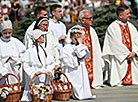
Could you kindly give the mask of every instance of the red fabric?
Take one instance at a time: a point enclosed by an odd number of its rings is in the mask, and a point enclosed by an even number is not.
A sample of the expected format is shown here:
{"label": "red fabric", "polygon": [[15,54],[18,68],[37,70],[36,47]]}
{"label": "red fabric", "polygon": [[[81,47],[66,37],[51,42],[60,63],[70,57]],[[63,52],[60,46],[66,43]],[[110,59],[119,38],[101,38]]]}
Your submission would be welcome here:
{"label": "red fabric", "polygon": [[[122,43],[128,48],[131,53],[132,51],[132,45],[130,31],[128,25],[124,26],[120,24],[119,25],[121,29],[122,39]],[[128,64],[128,69],[126,74],[122,81],[123,86],[125,84],[132,84],[132,77],[131,66],[131,62],[129,59]]]}
{"label": "red fabric", "polygon": [[89,80],[90,88],[93,89],[92,87],[93,77],[93,54],[92,41],[90,33],[90,30],[85,29],[81,28],[79,28],[85,32],[86,33],[82,34],[82,44],[86,45],[88,48],[90,52],[90,54],[89,58],[85,59],[85,65],[87,69],[88,73]]}

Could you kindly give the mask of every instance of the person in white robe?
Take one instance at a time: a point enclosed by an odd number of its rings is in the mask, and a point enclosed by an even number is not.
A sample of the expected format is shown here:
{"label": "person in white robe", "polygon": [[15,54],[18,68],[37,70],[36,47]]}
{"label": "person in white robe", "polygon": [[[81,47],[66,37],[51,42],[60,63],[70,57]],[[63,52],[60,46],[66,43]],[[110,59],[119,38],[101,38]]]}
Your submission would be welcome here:
{"label": "person in white robe", "polygon": [[[38,23],[40,23],[44,20],[41,20],[42,19],[44,18],[42,17],[47,18],[47,20],[45,19],[47,22],[48,20],[48,16],[47,11],[44,7],[39,6],[35,9],[35,13],[37,20],[32,23],[28,28],[25,34],[24,39],[25,47],[26,45],[27,49],[31,47],[32,47],[33,44],[32,39],[32,33],[33,29],[35,29],[36,27],[34,26],[38,26]],[[40,29],[41,30],[47,32],[45,36],[43,37],[45,37],[44,46],[45,47],[47,47],[49,51],[54,56],[55,68],[55,69],[59,68],[59,63],[60,65],[59,58],[59,53],[57,48],[58,44],[58,43],[50,30],[48,30],[48,26],[46,29],[45,26],[41,26]],[[38,30],[39,28],[39,27],[37,28]],[[46,43],[47,46],[45,46]]]}
{"label": "person in white robe", "polygon": [[44,17],[40,17],[36,22],[35,25],[33,29],[35,30],[36,29],[40,29],[40,30],[45,32],[44,38],[44,42],[45,43],[41,44],[44,48],[47,48],[50,53],[54,56],[54,60],[55,68],[53,69],[57,70],[59,68],[60,64],[59,57],[59,53],[57,48],[58,44],[57,40],[55,38],[50,30],[48,29],[49,23],[48,19]]}
{"label": "person in white robe", "polygon": [[[11,73],[17,76],[20,80],[21,82],[22,74],[21,59],[22,56],[26,49],[26,48],[22,42],[17,39],[13,37],[12,36],[12,30],[13,30],[11,21],[9,20],[5,21],[4,20],[1,24],[1,28],[0,43],[0,62],[1,66],[0,69],[0,73],[1,77],[8,73]],[[10,83],[14,83],[15,79],[16,78],[13,78],[9,77],[10,81]]]}
{"label": "person in white robe", "polygon": [[49,28],[48,29],[52,31],[52,33],[56,39],[58,43],[58,46],[57,47],[59,52],[59,56],[62,55],[62,49],[64,45],[66,36],[66,28],[65,24],[60,21],[60,20],[62,17],[62,6],[58,4],[53,5],[51,7],[51,11],[52,17],[49,21]]}
{"label": "person in white robe", "polygon": [[[32,46],[33,43],[31,37],[32,39],[32,32],[36,22],[35,20],[27,29],[25,33],[24,39],[24,43],[27,49]],[[38,6],[37,8],[36,6],[35,13],[36,19],[39,19],[39,17],[44,17],[48,18],[48,14],[46,13],[48,13],[46,9],[44,7]]]}
{"label": "person in white robe", "polygon": [[[104,81],[108,83],[112,86],[120,86],[129,84],[138,84],[138,56],[137,58],[138,50],[138,33],[136,28],[129,22],[130,12],[129,8],[128,7],[124,5],[125,6],[119,6],[117,9],[117,11],[118,19],[111,23],[107,29],[106,33],[105,38],[103,49],[103,56],[102,56],[105,62],[105,76]],[[131,36],[126,36],[129,35]],[[129,66],[131,67],[128,67]],[[129,69],[130,68],[132,69]]]}
{"label": "person in white robe", "polygon": [[[23,68],[25,72],[25,79],[26,81],[24,90],[23,95],[21,99],[21,101],[32,101],[30,94],[30,90],[29,85],[30,80],[34,75],[35,74],[39,74],[39,73],[41,74],[41,72],[48,73],[49,77],[52,77],[53,75],[54,64],[53,61],[53,57],[48,51],[48,50],[41,45],[44,41],[44,36],[45,32],[40,31],[42,30],[37,29],[32,32],[33,34],[34,43],[33,47],[30,47],[25,53],[22,59],[23,67]],[[46,76],[42,75],[40,75],[38,80],[34,80],[34,82],[33,83],[38,85],[40,83],[45,83],[46,78],[44,77]]]}
{"label": "person in white robe", "polygon": [[96,97],[94,94],[92,97],[90,86],[89,84],[88,73],[84,63],[84,59],[88,58],[90,54],[88,49],[87,46],[83,45],[81,40],[81,36],[82,32],[79,28],[72,28],[70,34],[69,34],[71,42],[70,43],[70,44],[65,45],[63,49],[63,57],[62,55],[61,60],[63,63],[64,64],[63,71],[67,76],[72,85],[72,92],[71,94],[74,99],[76,99],[80,100],[85,99],[96,98]]}

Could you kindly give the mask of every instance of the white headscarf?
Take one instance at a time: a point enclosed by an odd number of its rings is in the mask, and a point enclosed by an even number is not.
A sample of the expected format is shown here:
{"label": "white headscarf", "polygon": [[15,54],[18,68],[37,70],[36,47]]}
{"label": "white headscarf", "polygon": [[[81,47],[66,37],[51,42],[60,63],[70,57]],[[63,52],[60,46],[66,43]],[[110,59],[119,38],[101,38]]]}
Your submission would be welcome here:
{"label": "white headscarf", "polygon": [[69,29],[68,34],[67,32],[66,44],[70,44],[72,40],[71,41],[70,34],[73,33],[79,33],[83,34],[84,32],[79,28],[79,31],[78,29],[74,29],[74,28],[78,28],[77,26],[73,26],[73,27]]}
{"label": "white headscarf", "polygon": [[13,23],[9,20],[5,21],[3,21],[0,26],[1,28],[1,32],[6,29],[13,29],[12,24]]}
{"label": "white headscarf", "polygon": [[35,40],[39,38],[40,36],[46,34],[46,32],[44,32],[38,29],[36,29],[32,31],[33,35],[32,33],[32,38]]}

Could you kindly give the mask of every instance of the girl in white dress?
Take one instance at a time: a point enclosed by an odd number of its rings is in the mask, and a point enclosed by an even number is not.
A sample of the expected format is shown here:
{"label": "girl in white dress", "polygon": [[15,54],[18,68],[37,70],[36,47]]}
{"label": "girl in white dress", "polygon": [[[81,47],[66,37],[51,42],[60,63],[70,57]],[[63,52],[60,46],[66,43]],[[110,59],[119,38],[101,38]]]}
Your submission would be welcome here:
{"label": "girl in white dress", "polygon": [[42,75],[41,72],[48,73],[48,76],[51,77],[53,76],[54,65],[53,62],[53,55],[52,57],[50,53],[48,53],[47,49],[43,48],[41,45],[43,42],[44,44],[44,34],[47,32],[44,32],[38,29],[37,29],[32,32],[33,34],[32,33],[33,42],[34,42],[33,46],[28,49],[25,53],[22,59],[24,69],[25,73],[25,81],[26,79],[25,87],[21,101],[30,101],[32,100],[30,94],[29,84],[30,80],[34,75],[34,74],[41,74],[41,75],[39,75],[39,78],[32,83],[39,85],[38,84],[42,83],[41,84],[46,82],[46,78],[44,74],[43,73]]}
{"label": "girl in white dress", "polygon": [[87,47],[85,45],[81,44],[82,40],[81,42],[81,35],[83,32],[78,28],[72,28],[70,31],[70,32],[67,39],[70,39],[70,44],[65,45],[63,49],[63,55],[61,59],[63,63],[64,66],[63,71],[67,76],[73,87],[72,93],[72,97],[75,99],[79,99],[79,100],[92,98],[96,98],[96,96],[94,95],[92,96],[89,84],[89,82],[87,70],[84,63],[84,59],[88,58],[89,56],[89,51]]}
{"label": "girl in white dress", "polygon": [[[9,20],[5,21],[3,21],[0,26],[1,33],[0,38],[0,77],[1,77],[6,74],[9,73],[11,73],[17,76],[20,80],[21,82],[21,74],[22,70],[21,63],[21,58],[26,49],[26,48],[23,44],[22,42],[17,39],[13,37],[12,36],[12,30],[13,30],[11,21]],[[12,77],[8,78],[10,79],[9,82],[11,83],[15,83],[16,79]],[[1,80],[0,84],[1,84],[5,81],[2,82]]]}

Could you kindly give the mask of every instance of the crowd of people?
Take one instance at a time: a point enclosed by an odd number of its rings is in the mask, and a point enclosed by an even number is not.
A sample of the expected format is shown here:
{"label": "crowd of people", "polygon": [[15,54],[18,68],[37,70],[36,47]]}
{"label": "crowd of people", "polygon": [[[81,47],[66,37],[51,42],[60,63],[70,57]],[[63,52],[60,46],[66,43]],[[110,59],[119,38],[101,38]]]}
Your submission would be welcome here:
{"label": "crowd of people", "polygon": [[[22,87],[24,87],[23,93],[21,101],[30,101],[32,100],[30,95],[29,82],[31,78],[35,75],[41,74],[42,72],[47,73],[49,77],[54,77],[54,72],[60,68],[62,68],[62,70],[67,76],[72,85],[72,90],[71,94],[73,98],[79,100],[96,98],[96,96],[91,93],[91,89],[98,89],[103,88],[105,84],[109,84],[111,86],[120,86],[127,85],[138,84],[138,39],[137,41],[138,35],[137,29],[129,22],[130,16],[130,10],[128,6],[124,5],[119,6],[116,11],[117,15],[117,19],[108,26],[106,33],[104,42],[103,51],[101,51],[101,48],[97,34],[95,30],[92,26],[93,17],[91,12],[87,9],[80,10],[78,17],[78,24],[69,29],[68,34],[64,23],[60,21],[64,12],[62,12],[62,4],[53,4],[50,9],[51,17],[49,20],[48,13],[45,7],[40,6],[36,7],[35,12],[36,20],[30,25],[26,31],[24,38],[24,43],[13,37],[12,36],[13,27],[12,26],[12,22],[9,20],[2,20],[2,13],[0,16],[0,33],[1,31],[0,40],[0,77],[2,77],[7,73],[11,73],[17,76],[22,84]],[[45,78],[42,74],[35,83],[37,84],[41,83],[45,83]],[[10,83],[14,83],[14,80],[10,80]],[[0,84],[4,84],[1,81]]]}
{"label": "crowd of people", "polygon": [[[53,1],[56,3],[58,3],[57,2],[61,4],[63,8],[63,16],[62,21],[66,23],[65,24],[71,23],[75,23],[78,22],[78,16],[80,11],[84,9],[91,9],[91,12],[95,11],[95,9],[97,9],[101,10],[101,6],[106,5],[108,5],[109,6],[113,4],[109,2],[111,1],[109,0],[78,0],[80,1],[72,0],[42,0],[41,5],[44,7],[49,8],[50,5],[52,5],[48,2]],[[10,19],[12,22],[22,20],[26,17],[26,11],[29,9],[33,9],[36,5],[35,6],[36,1],[34,0],[1,0],[0,7],[0,13],[3,15],[3,19]],[[138,1],[136,0],[116,0],[115,4],[118,5],[127,5],[131,10],[134,15],[137,16],[138,12]],[[51,13],[48,12],[50,16],[51,16]],[[33,15],[33,12],[32,13]]]}

